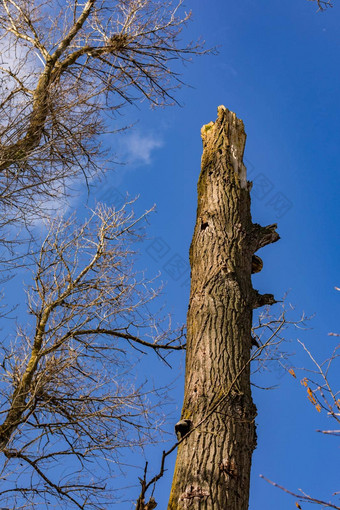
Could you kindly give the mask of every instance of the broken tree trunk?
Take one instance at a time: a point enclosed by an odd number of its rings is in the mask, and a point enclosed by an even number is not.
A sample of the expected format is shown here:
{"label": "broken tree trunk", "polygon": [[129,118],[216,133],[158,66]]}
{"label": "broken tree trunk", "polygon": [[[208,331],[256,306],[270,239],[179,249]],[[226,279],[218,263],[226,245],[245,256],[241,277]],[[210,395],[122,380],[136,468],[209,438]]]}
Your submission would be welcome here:
{"label": "broken tree trunk", "polygon": [[261,258],[253,255],[258,249],[279,239],[275,224],[264,228],[252,223],[250,211],[250,195],[251,183],[247,183],[243,155],[246,137],[243,122],[224,107],[220,105],[216,122],[212,122],[202,127],[203,150],[201,174],[198,183],[198,200],[197,219],[190,251],[191,275],[191,290],[187,322],[187,351],[184,401],[181,421],[175,429],[180,440],[168,510],[246,510],[248,506],[250,472],[252,453],[256,445],[255,415],[256,408],[252,400],[250,384],[250,363],[252,312],[254,308],[276,302],[271,294],[260,295],[252,286],[251,273],[259,270]]}

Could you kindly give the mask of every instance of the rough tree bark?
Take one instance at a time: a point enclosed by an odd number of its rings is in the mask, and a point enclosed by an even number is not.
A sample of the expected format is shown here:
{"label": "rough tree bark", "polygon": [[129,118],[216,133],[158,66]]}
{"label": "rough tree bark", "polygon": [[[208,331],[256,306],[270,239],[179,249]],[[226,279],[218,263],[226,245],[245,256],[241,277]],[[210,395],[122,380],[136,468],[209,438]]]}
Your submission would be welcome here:
{"label": "rough tree bark", "polygon": [[196,509],[203,510],[244,510],[248,508],[250,472],[252,453],[256,445],[255,417],[256,408],[252,400],[250,382],[250,363],[252,312],[254,308],[276,302],[271,294],[260,295],[252,286],[252,263],[258,267],[260,259],[253,254],[260,248],[279,239],[275,225],[264,227],[252,223],[250,209],[250,195],[251,183],[246,181],[246,169],[243,163],[243,155],[246,137],[243,122],[223,106],[219,106],[217,122],[212,122],[202,127],[203,150],[202,167],[198,183],[198,200],[197,219],[190,251],[191,274],[191,290],[187,322],[187,352],[184,402],[181,419],[176,431],[180,441],[168,510]]}

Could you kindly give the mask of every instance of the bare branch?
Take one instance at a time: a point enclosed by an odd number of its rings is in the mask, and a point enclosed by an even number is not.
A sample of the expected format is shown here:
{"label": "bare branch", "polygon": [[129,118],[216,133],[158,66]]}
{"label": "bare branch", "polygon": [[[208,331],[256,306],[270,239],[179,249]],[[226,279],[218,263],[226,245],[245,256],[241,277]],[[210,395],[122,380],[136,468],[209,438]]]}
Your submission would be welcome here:
{"label": "bare branch", "polygon": [[[302,347],[312,363],[312,368],[306,368],[302,369],[306,375],[301,381],[302,386],[306,388],[307,398],[319,413],[323,411],[339,424],[340,422],[340,407],[339,390],[335,390],[331,382],[331,369],[334,368],[335,363],[339,358],[339,353],[340,345],[336,345],[330,357],[321,363],[319,363],[304,343],[299,340],[297,341]],[[301,502],[320,505],[324,508],[334,508],[339,510],[340,507],[331,502],[327,502],[306,494],[299,488],[300,494],[295,493],[260,475],[264,479],[269,483],[274,486],[295,497]],[[334,430],[318,430],[316,431],[328,435],[340,436],[340,431],[336,429]],[[290,368],[288,372],[296,379],[296,368]],[[335,290],[340,290],[336,286]],[[338,495],[336,491],[333,495]]]}
{"label": "bare branch", "polygon": [[[152,441],[158,425],[149,399],[157,403],[156,395],[149,395],[144,387],[135,388],[126,378],[129,369],[126,354],[134,344],[153,351],[163,359],[160,353],[183,349],[183,328],[173,331],[148,310],[148,304],[158,296],[153,284],[133,270],[133,244],[143,236],[138,227],[142,219],[135,219],[125,206],[117,211],[99,204],[84,223],[79,225],[74,217],[49,220],[46,233],[39,250],[33,250],[31,257],[32,282],[27,290],[29,319],[18,329],[16,342],[6,347],[0,380],[0,448],[6,459],[1,476],[7,479],[0,489],[1,500],[13,504],[17,488],[21,486],[20,495],[34,494],[35,501],[47,494],[76,508],[83,508],[85,500],[90,508],[96,508],[95,502],[108,495],[106,477],[112,476],[110,463],[114,462],[120,447],[140,446],[147,441]],[[73,469],[64,482],[60,477],[60,467],[69,457],[73,458]],[[31,473],[31,481],[24,487],[20,482],[26,482],[25,470],[16,470],[19,462],[24,460]],[[104,457],[108,463],[105,476],[102,468],[93,475],[93,463],[97,462],[100,468]]]}
{"label": "bare branch", "polygon": [[331,0],[308,0],[311,1],[316,1],[319,9],[319,11],[324,11],[328,8],[332,8],[333,6],[333,4]]}
{"label": "bare branch", "polygon": [[329,508],[333,508],[337,510],[340,510],[340,507],[331,503],[332,502],[326,502],[312,497],[307,495],[295,493],[290,491],[287,489],[274,482],[273,482],[262,475],[260,475],[260,477],[275,487],[276,487],[293,496],[299,500],[299,501],[304,502],[318,504],[324,507]]}

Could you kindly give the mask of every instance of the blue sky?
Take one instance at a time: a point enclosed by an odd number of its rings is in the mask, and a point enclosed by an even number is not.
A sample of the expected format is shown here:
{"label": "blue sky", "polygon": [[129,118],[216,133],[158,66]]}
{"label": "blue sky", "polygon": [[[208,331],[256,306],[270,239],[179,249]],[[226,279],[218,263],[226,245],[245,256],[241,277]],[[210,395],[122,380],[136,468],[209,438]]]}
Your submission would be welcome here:
{"label": "blue sky", "polygon": [[[253,220],[262,224],[278,223],[281,241],[261,251],[265,269],[254,277],[254,286],[263,292],[273,292],[278,299],[289,290],[288,301],[295,306],[297,315],[305,311],[307,315],[316,314],[306,331],[291,331],[287,337],[292,340],[286,349],[296,353],[290,362],[297,367],[308,366],[308,360],[295,339],[302,339],[320,361],[329,356],[337,338],[328,336],[328,331],[338,331],[339,295],[333,288],[339,284],[339,173],[340,55],[339,6],[319,14],[314,3],[306,0],[271,1],[251,0],[236,2],[217,0],[212,3],[194,0],[185,7],[193,9],[193,19],[184,35],[189,39],[204,38],[208,47],[218,46],[219,54],[198,58],[183,70],[183,80],[191,86],[182,88],[177,97],[183,107],[149,111],[144,105],[127,111],[121,123],[139,120],[133,130],[112,138],[112,146],[118,157],[127,163],[108,177],[106,185],[94,190],[94,196],[114,201],[117,193],[140,195],[136,208],[142,211],[156,203],[158,211],[151,216],[147,242],[143,245],[141,263],[151,275],[161,271],[161,279],[168,283],[162,295],[168,311],[172,313],[175,322],[184,322],[188,303],[188,254],[196,213],[196,185],[200,169],[201,146],[200,127],[216,118],[217,105],[223,104],[243,119],[248,137],[245,155],[249,176],[254,182],[252,206]],[[326,499],[337,490],[340,471],[338,445],[335,438],[318,434],[315,429],[333,427],[325,416],[319,415],[308,401],[300,383],[273,365],[270,372],[263,374],[263,384],[278,385],[277,389],[270,391],[254,390],[254,397],[258,410],[258,447],[254,455],[250,506],[250,510],[285,510],[295,508],[294,499],[258,478],[260,473],[295,492],[299,487],[309,494]],[[171,370],[150,361],[156,383],[177,379],[172,396],[174,403],[166,428],[171,433],[180,414],[184,371],[184,357],[177,356]],[[169,462],[169,471],[159,485],[155,495],[160,509],[166,508],[174,459]],[[153,471],[157,469],[161,451],[167,446],[163,445],[145,452]],[[182,272],[174,274],[171,268],[172,260],[180,261]],[[129,502],[118,505],[125,510],[132,508]],[[142,469],[144,459],[134,459]],[[130,481],[134,483],[132,470]]]}
{"label": "blue sky", "polygon": [[[183,79],[188,85],[176,93],[181,107],[151,110],[144,103],[125,110],[125,114],[117,119],[114,129],[135,122],[133,129],[106,138],[119,163],[100,185],[94,186],[89,201],[104,200],[113,205],[128,192],[133,197],[138,195],[137,214],[156,204],[137,265],[151,277],[161,272],[160,279],[166,283],[162,296],[165,311],[172,314],[174,323],[185,323],[189,292],[189,268],[188,255],[196,214],[196,185],[200,170],[201,146],[200,127],[216,118],[217,106],[223,104],[244,121],[247,134],[245,158],[249,179],[254,181],[252,204],[253,221],[264,225],[277,222],[281,241],[260,251],[265,265],[262,272],[254,276],[254,287],[263,292],[272,292],[278,300],[289,290],[288,300],[295,308],[294,316],[317,314],[308,324],[309,331],[289,331],[287,350],[295,355],[289,360],[293,366],[308,366],[308,360],[295,338],[300,338],[320,361],[330,355],[337,339],[327,335],[331,331],[339,331],[339,294],[333,288],[339,285],[339,180],[340,56],[339,5],[323,13],[317,13],[316,3],[305,0],[245,0],[241,2],[188,0],[185,8],[193,10],[193,17],[183,35],[186,40],[206,39],[206,47],[218,46],[219,54],[199,57],[182,69]],[[253,461],[250,510],[285,510],[296,507],[292,498],[260,479],[259,473],[294,491],[301,488],[307,493],[326,500],[339,488],[339,453],[337,439],[317,434],[316,429],[333,427],[325,415],[319,415],[307,399],[305,389],[294,379],[272,364],[270,370],[256,377],[257,384],[278,386],[270,391],[254,389],[254,399],[258,409],[257,425],[258,445]],[[173,431],[181,411],[184,375],[184,355],[172,355],[172,369],[158,362],[152,353],[142,366],[157,387],[172,382],[171,399],[165,428],[171,441],[145,450],[145,458],[136,452],[124,460],[136,468],[126,469],[127,480],[117,477],[117,487],[130,486],[118,506],[120,510],[131,510],[138,493],[138,480],[148,459],[151,474],[158,470],[162,450],[172,445],[175,438]],[[166,509],[175,457],[167,463],[168,471],[158,485],[155,495],[160,510]],[[335,387],[339,387],[339,376],[334,375]]]}

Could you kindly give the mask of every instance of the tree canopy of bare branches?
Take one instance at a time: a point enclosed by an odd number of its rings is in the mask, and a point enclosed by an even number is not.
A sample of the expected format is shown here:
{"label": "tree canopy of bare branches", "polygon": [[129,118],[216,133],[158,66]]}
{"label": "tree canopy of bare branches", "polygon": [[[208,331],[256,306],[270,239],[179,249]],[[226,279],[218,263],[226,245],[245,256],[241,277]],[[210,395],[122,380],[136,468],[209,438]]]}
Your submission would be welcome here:
{"label": "tree canopy of bare branches", "polygon": [[58,2],[51,0],[0,0],[0,108],[1,112],[0,135],[0,204],[17,218],[39,206],[40,200],[62,195],[71,179],[81,176],[89,177],[102,168],[105,148],[100,145],[100,135],[108,130],[106,114],[113,114],[125,104],[142,99],[153,105],[166,105],[174,102],[173,91],[182,82],[174,68],[174,61],[186,61],[191,55],[201,52],[198,44],[179,44],[179,34],[191,14],[181,13],[182,2],[146,0],[88,0],[84,2],[69,0]]}
{"label": "tree canopy of bare branches", "polygon": [[16,339],[11,345],[4,343],[2,347],[0,426],[0,449],[2,453],[0,499],[13,507],[32,508],[43,502],[57,501],[61,508],[102,508],[111,501],[112,471],[119,451],[155,438],[159,420],[152,414],[152,405],[143,387],[134,387],[128,375],[131,360],[127,352],[137,348],[137,355],[149,348],[162,357],[162,353],[183,348],[181,329],[171,334],[167,327],[163,328],[147,307],[157,294],[153,284],[133,271],[132,263],[133,249],[132,244],[139,235],[136,230],[138,221],[124,208],[118,211],[99,205],[86,222],[78,226],[75,218],[50,220],[39,253],[32,255],[32,282],[27,288],[28,319],[19,324]]}
{"label": "tree canopy of bare branches", "polygon": [[120,451],[154,440],[159,428],[159,417],[154,414],[154,406],[158,404],[157,393],[148,394],[149,388],[131,378],[133,353],[140,357],[147,349],[162,359],[171,351],[183,349],[183,328],[175,331],[156,317],[152,302],[157,295],[154,284],[133,270],[133,242],[139,238],[137,221],[127,210],[127,204],[119,211],[99,205],[84,224],[78,224],[76,217],[50,219],[45,211],[67,194],[79,178],[87,180],[107,169],[111,157],[101,135],[113,131],[115,115],[124,105],[144,101],[153,106],[173,105],[175,89],[181,85],[177,64],[201,52],[201,44],[180,43],[180,33],[191,15],[183,10],[182,1],[130,0],[0,0],[0,238],[2,246],[11,247],[6,226],[12,235],[12,222],[28,225],[42,214],[46,221],[46,236],[41,241],[38,229],[27,244],[20,266],[33,271],[28,283],[26,316],[18,322],[16,334],[3,339],[0,373],[0,501],[12,507],[31,508],[51,503],[63,508],[105,508],[114,499],[112,476]]}

